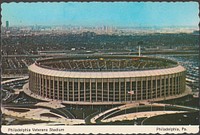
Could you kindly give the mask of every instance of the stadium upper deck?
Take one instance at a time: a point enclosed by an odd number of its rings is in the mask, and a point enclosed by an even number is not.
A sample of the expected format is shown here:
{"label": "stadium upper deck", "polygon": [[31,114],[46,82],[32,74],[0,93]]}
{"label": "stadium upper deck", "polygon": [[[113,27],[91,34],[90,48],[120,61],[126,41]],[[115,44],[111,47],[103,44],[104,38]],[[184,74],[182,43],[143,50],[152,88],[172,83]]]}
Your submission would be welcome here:
{"label": "stadium upper deck", "polygon": [[35,65],[45,68],[58,70],[69,71],[95,71],[93,72],[102,71],[130,71],[156,69],[170,68],[178,65],[178,63],[170,60],[158,58],[145,57],[121,56],[88,56],[83,57],[85,56],[81,57],[70,57],[54,58],[50,58],[36,61]]}

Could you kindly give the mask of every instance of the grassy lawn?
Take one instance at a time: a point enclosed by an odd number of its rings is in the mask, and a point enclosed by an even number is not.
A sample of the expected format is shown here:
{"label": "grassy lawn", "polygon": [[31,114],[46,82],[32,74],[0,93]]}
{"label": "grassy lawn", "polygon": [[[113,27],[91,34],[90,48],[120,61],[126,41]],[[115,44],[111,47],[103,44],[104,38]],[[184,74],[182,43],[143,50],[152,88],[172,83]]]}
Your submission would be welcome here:
{"label": "grassy lawn", "polygon": [[146,125],[198,125],[199,123],[199,112],[197,111],[195,112],[188,113],[176,114],[171,114],[156,116],[146,119],[143,124]]}
{"label": "grassy lawn", "polygon": [[192,95],[188,95],[180,98],[168,100],[163,101],[159,101],[158,103],[173,104],[177,105],[181,105],[185,106],[194,107],[198,108],[199,106],[199,99],[197,98],[193,98]]}

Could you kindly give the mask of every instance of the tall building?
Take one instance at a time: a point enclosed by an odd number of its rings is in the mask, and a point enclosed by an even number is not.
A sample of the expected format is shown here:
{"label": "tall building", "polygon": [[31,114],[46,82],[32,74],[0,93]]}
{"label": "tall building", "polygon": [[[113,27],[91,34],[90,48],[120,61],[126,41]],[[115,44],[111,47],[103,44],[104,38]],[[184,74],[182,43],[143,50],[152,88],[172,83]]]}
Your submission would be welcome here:
{"label": "tall building", "polygon": [[6,27],[8,30],[9,26],[9,21],[6,21]]}

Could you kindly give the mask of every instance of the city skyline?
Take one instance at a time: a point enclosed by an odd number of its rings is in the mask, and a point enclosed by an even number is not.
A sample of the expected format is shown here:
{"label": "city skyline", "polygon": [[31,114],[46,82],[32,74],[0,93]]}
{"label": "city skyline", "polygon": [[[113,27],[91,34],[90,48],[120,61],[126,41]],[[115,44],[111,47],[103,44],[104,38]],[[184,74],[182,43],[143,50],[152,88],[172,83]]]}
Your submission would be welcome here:
{"label": "city skyline", "polygon": [[2,26],[5,26],[7,20],[10,26],[18,26],[41,25],[51,26],[54,25],[67,25],[90,26],[101,26],[103,25],[119,27],[163,27],[167,26],[171,27],[176,26],[194,26],[198,27],[199,20],[198,13],[198,3],[192,2],[179,3],[181,2],[172,3],[162,2],[163,3],[155,2],[112,2],[114,3],[108,2],[88,2],[90,3],[70,2],[65,3],[63,2],[59,3],[53,2],[55,3],[2,3]]}

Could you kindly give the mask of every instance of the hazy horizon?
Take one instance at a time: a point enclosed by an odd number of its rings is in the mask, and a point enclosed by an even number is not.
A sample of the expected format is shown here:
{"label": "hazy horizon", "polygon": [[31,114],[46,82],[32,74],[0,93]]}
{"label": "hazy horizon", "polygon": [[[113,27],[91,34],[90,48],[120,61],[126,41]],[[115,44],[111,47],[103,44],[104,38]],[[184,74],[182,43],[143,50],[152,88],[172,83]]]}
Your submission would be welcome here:
{"label": "hazy horizon", "polygon": [[66,25],[64,26],[73,25],[71,26],[97,27],[105,25],[105,26],[122,27],[185,27],[198,27],[199,19],[198,12],[199,14],[198,3],[196,2],[177,2],[173,3],[169,2],[88,2],[90,3],[85,2],[81,3],[82,2],[53,2],[49,3],[47,2],[43,3],[40,2],[36,3],[2,3],[2,26],[5,26],[6,21],[9,21],[9,26],[32,26],[36,25],[41,26],[57,26]]}

